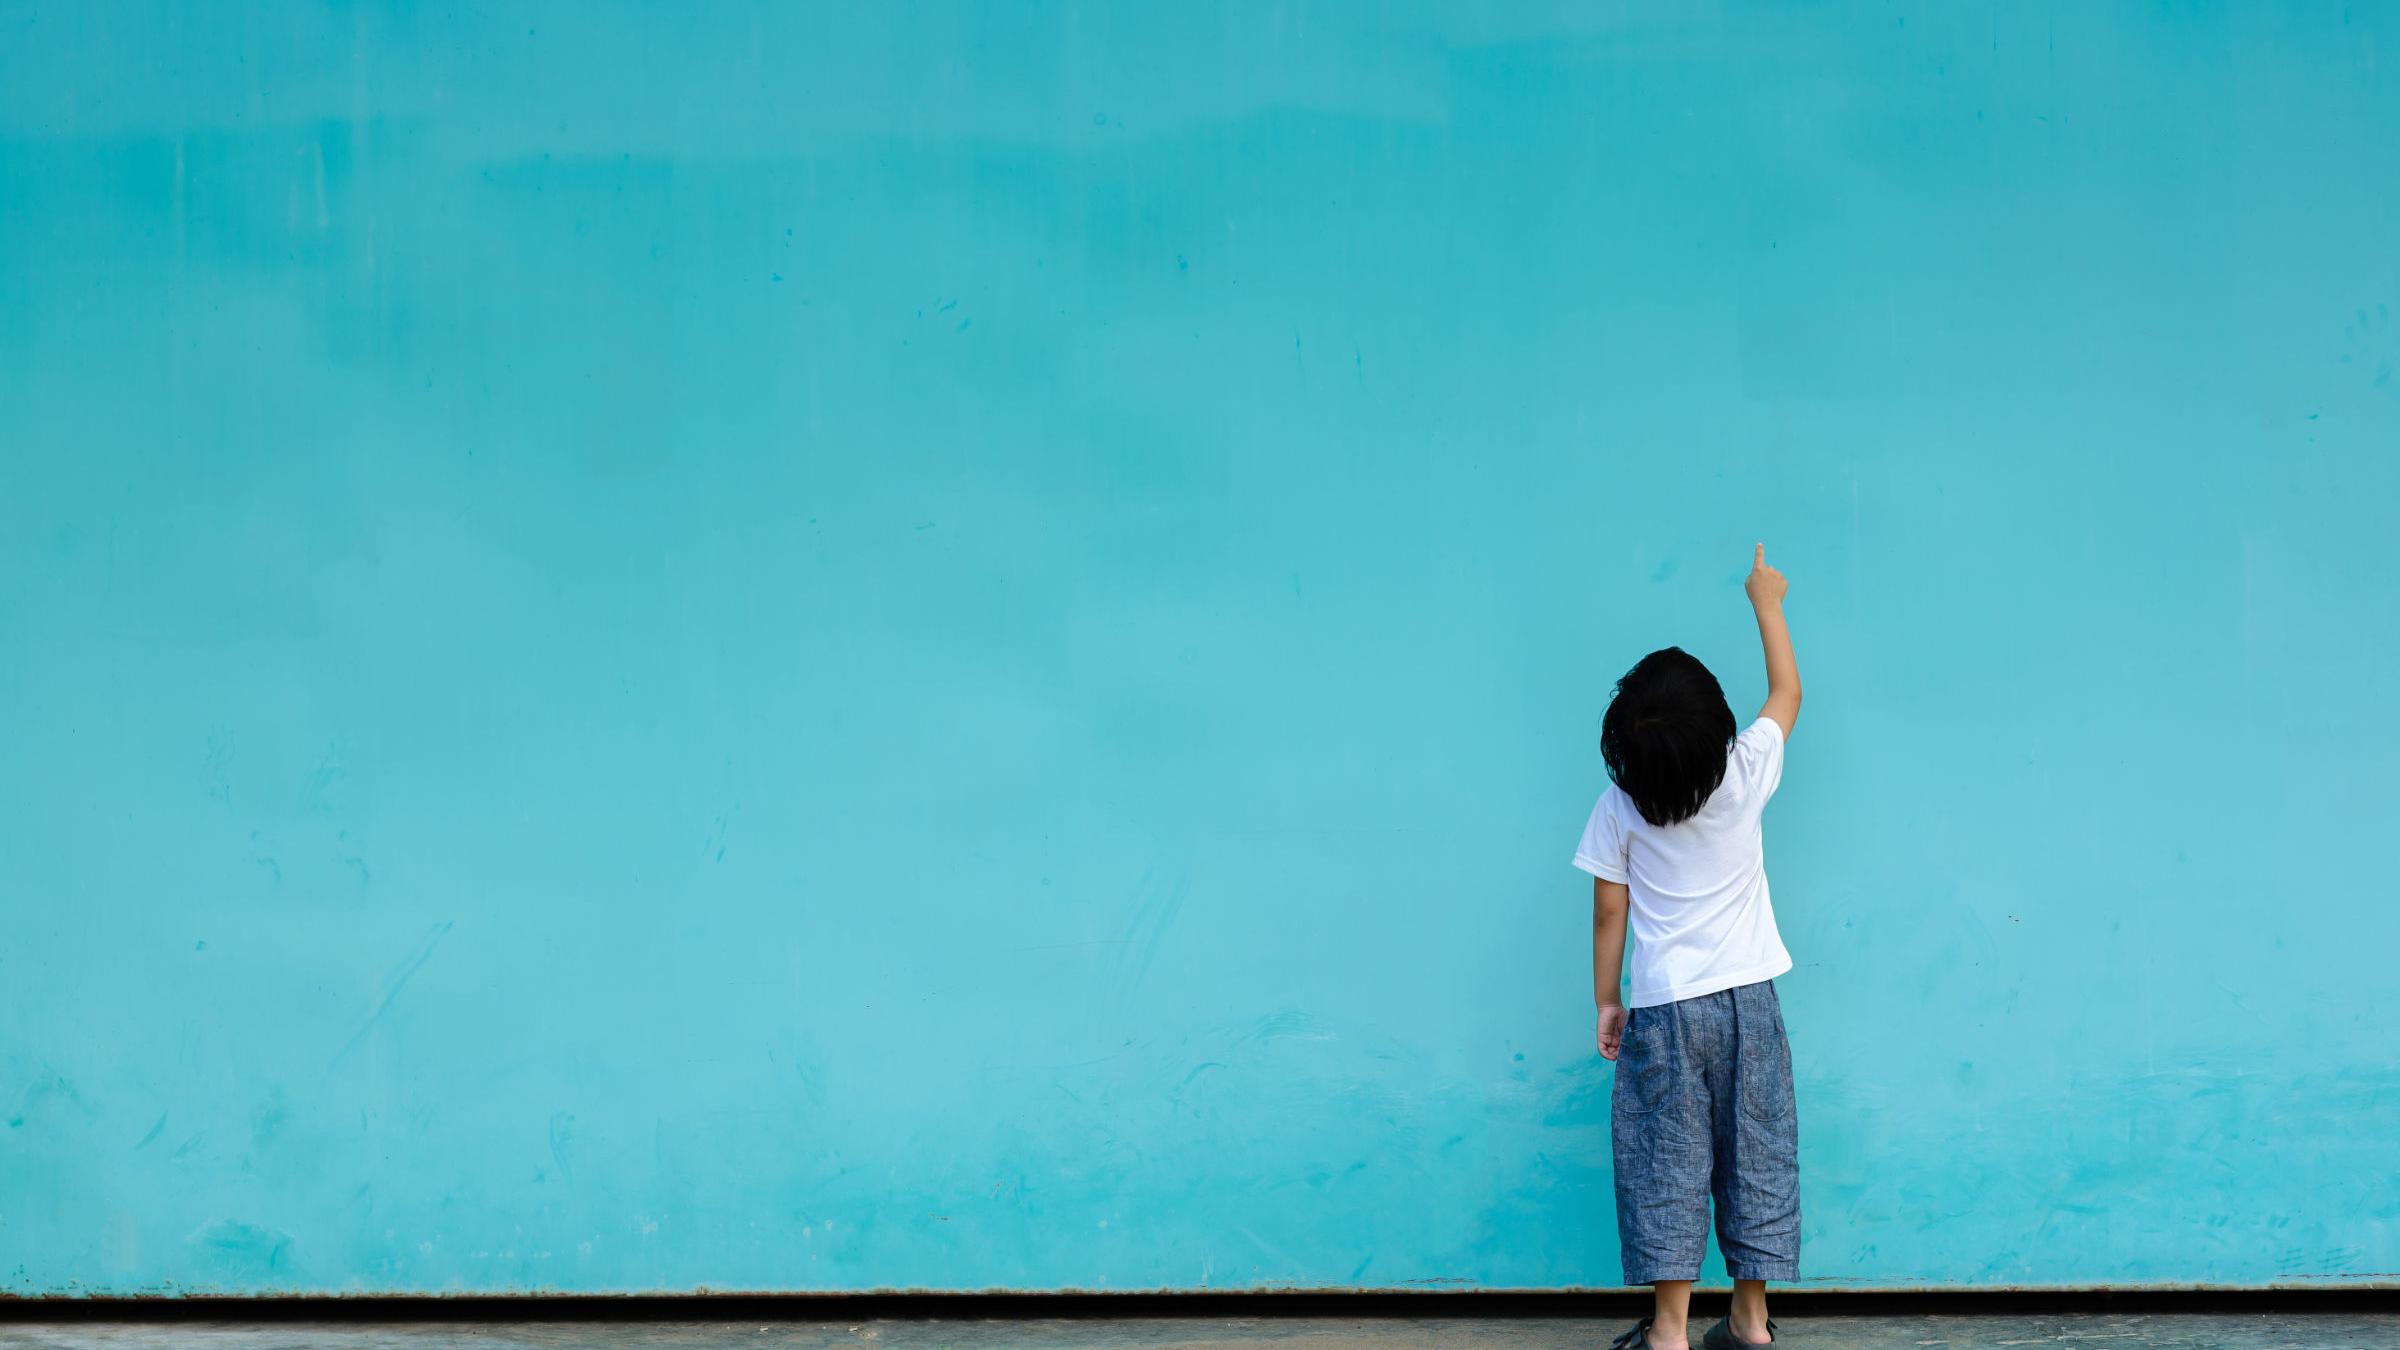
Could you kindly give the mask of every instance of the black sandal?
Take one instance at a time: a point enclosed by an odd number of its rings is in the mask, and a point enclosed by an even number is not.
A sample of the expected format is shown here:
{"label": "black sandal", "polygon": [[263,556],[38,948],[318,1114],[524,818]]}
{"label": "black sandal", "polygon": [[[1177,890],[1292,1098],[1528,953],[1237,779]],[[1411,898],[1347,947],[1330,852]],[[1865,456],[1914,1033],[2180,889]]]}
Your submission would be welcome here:
{"label": "black sandal", "polygon": [[1616,1338],[1611,1344],[1610,1350],[1648,1350],[1647,1334],[1653,1322],[1652,1317],[1644,1317],[1632,1329]]}
{"label": "black sandal", "polygon": [[[1703,1350],[1742,1350],[1757,1343],[1746,1342],[1731,1332],[1729,1314],[1708,1329],[1703,1338]],[[1770,1340],[1768,1344],[1774,1342],[1777,1323],[1770,1317],[1767,1322]]]}

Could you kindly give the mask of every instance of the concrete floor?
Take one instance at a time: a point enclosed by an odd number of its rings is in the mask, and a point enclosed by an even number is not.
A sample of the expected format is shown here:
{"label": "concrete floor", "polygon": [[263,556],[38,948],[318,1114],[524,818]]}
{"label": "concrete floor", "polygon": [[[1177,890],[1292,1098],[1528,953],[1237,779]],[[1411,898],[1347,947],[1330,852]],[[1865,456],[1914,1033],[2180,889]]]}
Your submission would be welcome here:
{"label": "concrete floor", "polygon": [[[0,1350],[448,1350],[727,1350],[774,1347],[1008,1347],[1014,1350],[1108,1348],[1228,1350],[1268,1345],[1323,1350],[1453,1350],[1461,1347],[1600,1350],[1631,1321],[1546,1318],[1346,1318],[1330,1316],[1031,1320],[909,1319],[826,1322],[634,1322],[230,1323],[0,1322]],[[1799,1350],[1967,1350],[1971,1347],[2090,1347],[2094,1350],[2400,1350],[2400,1312],[2389,1314],[2328,1313],[1778,1316],[1782,1342]]]}

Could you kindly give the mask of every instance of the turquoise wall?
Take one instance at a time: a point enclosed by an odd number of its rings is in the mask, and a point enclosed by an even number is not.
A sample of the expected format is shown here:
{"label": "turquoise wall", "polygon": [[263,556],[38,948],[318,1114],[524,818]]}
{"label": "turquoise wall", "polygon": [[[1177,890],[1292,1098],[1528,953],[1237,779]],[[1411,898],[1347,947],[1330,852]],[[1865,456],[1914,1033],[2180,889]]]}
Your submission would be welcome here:
{"label": "turquoise wall", "polygon": [[1837,1286],[2361,1282],[2400,1272],[2400,1052],[2391,524],[2400,486],[2400,11],[2375,5],[739,6],[76,5],[0,6],[0,1216],[0,1289],[16,1292],[1587,1286],[1617,1281],[1603,1063],[1591,1053],[1587,884],[1567,858],[1602,776],[1596,727],[1611,679],[1654,645],[1692,648],[1752,707],[1764,685],[1738,583],[1755,537],[1785,569],[1810,700],[1769,829],[1800,1078],[1808,1282]]}

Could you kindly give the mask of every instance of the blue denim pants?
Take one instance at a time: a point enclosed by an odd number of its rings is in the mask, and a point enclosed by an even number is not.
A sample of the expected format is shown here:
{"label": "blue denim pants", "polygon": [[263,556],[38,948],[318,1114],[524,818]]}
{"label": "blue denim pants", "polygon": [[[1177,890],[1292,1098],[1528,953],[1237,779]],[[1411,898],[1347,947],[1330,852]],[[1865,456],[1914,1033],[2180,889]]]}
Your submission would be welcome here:
{"label": "blue denim pants", "polygon": [[1632,1009],[1622,1038],[1612,1097],[1612,1131],[1618,1216],[1626,1284],[1697,1279],[1705,1251],[1713,1196],[1718,1238],[1729,1274],[1735,1279],[1790,1280],[1796,1278],[1799,1237],[1796,1112],[1789,1050],[1777,996],[1770,980],[1662,1005]]}

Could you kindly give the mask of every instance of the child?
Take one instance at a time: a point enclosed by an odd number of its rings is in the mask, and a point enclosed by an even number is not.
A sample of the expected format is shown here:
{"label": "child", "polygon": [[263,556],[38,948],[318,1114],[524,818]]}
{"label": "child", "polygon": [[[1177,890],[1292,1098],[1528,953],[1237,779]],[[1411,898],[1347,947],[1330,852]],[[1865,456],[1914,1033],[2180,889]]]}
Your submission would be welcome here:
{"label": "child", "polygon": [[[1796,1279],[1799,1226],[1794,1096],[1788,1047],[1772,978],[1793,968],[1774,921],[1763,863],[1761,814],[1779,781],[1785,744],[1801,703],[1801,688],[1782,610],[1786,579],[1767,563],[1760,543],[1746,585],[1764,648],[1769,693],[1758,718],[1739,733],[1718,680],[1697,659],[1674,647],[1650,653],[1619,681],[1603,723],[1602,753],[1613,781],[1590,816],[1573,864],[1594,876],[1593,952],[1599,1052],[1617,1063],[1611,1109],[1616,1195],[1626,1284],[1652,1284],[1655,1311],[1615,1342],[1612,1350],[1686,1349],[1689,1294],[1705,1249],[1713,1193],[1717,1236],[1735,1287],[1730,1314],[1704,1334],[1708,1350],[1772,1342],[1776,1325],[1766,1314],[1765,1281]],[[1619,999],[1629,919],[1632,933],[1630,989]]]}

